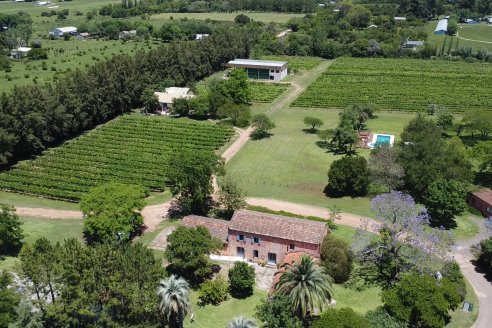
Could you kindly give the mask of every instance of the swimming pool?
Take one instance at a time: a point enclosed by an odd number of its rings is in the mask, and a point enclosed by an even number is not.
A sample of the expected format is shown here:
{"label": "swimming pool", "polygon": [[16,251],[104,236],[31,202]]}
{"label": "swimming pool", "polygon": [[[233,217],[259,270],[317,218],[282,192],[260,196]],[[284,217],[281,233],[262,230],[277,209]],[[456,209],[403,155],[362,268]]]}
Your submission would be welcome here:
{"label": "swimming pool", "polygon": [[372,148],[378,147],[384,144],[389,144],[392,146],[394,142],[394,135],[376,134],[374,134],[371,142],[367,144],[369,148],[374,149]]}

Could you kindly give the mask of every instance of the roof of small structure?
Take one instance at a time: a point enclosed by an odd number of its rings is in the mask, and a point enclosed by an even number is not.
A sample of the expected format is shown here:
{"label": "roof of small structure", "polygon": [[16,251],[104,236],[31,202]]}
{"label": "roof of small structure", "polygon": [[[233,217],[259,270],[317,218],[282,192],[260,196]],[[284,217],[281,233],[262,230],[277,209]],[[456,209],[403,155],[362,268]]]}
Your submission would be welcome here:
{"label": "roof of small structure", "polygon": [[54,28],[57,30],[64,33],[76,32],[77,30],[77,28],[72,26],[68,26],[66,27],[60,27]]}
{"label": "roof of small structure", "polygon": [[159,101],[159,103],[173,103],[173,99],[185,98],[189,98],[194,96],[190,93],[190,89],[188,88],[173,87],[169,87],[165,89],[165,92],[155,92],[154,94],[158,97]]}
{"label": "roof of small structure", "polygon": [[406,19],[406,17],[400,16],[396,16],[395,15],[394,20],[401,21],[405,21]]}
{"label": "roof of small structure", "polygon": [[424,41],[413,41],[410,40],[406,41],[406,44],[409,45],[422,46],[424,45]]}
{"label": "roof of small structure", "polygon": [[22,52],[28,52],[33,48],[27,47],[20,47],[16,49],[17,51]]}
{"label": "roof of small structure", "polygon": [[283,69],[287,68],[288,62],[284,61],[272,61],[262,60],[242,59],[236,59],[228,62],[226,66],[231,67],[257,68],[258,69]]}
{"label": "roof of small structure", "polygon": [[202,226],[206,227],[210,232],[212,236],[221,240],[226,243],[227,239],[228,233],[228,228],[230,224],[230,221],[223,220],[194,215],[190,215],[183,218],[181,224],[182,225],[189,228],[193,227]]}
{"label": "roof of small structure", "polygon": [[492,204],[492,190],[488,188],[483,188],[471,194],[475,195],[474,196],[489,204]]}
{"label": "roof of small structure", "polygon": [[229,228],[236,231],[284,239],[293,241],[304,242],[312,244],[320,244],[326,234],[326,224],[322,222],[313,221],[270,214],[246,210],[239,210],[234,213]]}
{"label": "roof of small structure", "polygon": [[448,21],[447,19],[443,19],[439,21],[435,30],[436,31],[447,31]]}

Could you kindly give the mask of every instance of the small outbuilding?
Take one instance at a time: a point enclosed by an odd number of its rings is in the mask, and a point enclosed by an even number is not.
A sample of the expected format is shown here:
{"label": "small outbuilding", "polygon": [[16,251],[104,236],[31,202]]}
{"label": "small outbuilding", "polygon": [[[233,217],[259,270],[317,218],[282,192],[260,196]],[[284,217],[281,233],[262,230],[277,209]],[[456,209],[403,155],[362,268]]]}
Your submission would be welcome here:
{"label": "small outbuilding", "polygon": [[395,16],[394,19],[396,21],[405,21],[408,19],[405,17],[399,16]]}
{"label": "small outbuilding", "polygon": [[209,34],[196,34],[195,36],[195,40],[201,40],[209,36]]}
{"label": "small outbuilding", "polygon": [[227,67],[236,68],[242,68],[246,70],[249,78],[253,79],[268,80],[279,81],[286,77],[288,73],[288,62],[282,61],[268,61],[262,60],[240,59],[236,59],[228,62],[226,65]]}
{"label": "small outbuilding", "polygon": [[473,19],[465,19],[465,23],[468,24],[479,24],[479,21],[477,21]]}
{"label": "small outbuilding", "polygon": [[69,27],[62,27],[54,28],[49,34],[54,36],[55,37],[62,37],[66,34],[75,35],[77,32],[77,28],[72,26],[67,26]]}
{"label": "small outbuilding", "polygon": [[403,44],[403,48],[410,49],[415,49],[415,48],[424,46],[424,41],[418,41],[408,40]]}
{"label": "small outbuilding", "polygon": [[488,24],[492,24],[492,17],[488,17],[487,19],[486,17],[486,20]]}
{"label": "small outbuilding", "polygon": [[161,107],[161,115],[167,115],[169,110],[172,106],[174,99],[180,99],[184,98],[187,99],[194,97],[193,92],[189,88],[171,87],[165,88],[165,92],[156,92],[154,93],[158,98],[159,103]]}
{"label": "small outbuilding", "polygon": [[19,48],[11,50],[11,57],[14,59],[23,59],[28,53],[31,49],[30,47],[19,47]]}
{"label": "small outbuilding", "polygon": [[435,35],[443,35],[447,33],[448,21],[447,19],[441,19],[443,20],[439,20],[439,21],[434,32]]}
{"label": "small outbuilding", "polygon": [[492,190],[488,188],[484,188],[470,194],[468,198],[468,203],[473,207],[479,211],[485,217],[492,217]]}

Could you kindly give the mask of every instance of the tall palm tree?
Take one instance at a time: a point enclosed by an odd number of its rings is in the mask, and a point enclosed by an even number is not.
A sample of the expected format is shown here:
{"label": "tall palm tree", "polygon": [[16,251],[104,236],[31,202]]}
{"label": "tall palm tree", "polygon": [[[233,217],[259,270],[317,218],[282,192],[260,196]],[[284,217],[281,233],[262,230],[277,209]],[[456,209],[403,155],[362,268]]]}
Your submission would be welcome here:
{"label": "tall palm tree", "polygon": [[157,292],[160,299],[159,305],[159,309],[161,313],[167,320],[171,328],[182,328],[184,319],[191,310],[189,295],[189,284],[185,279],[171,275],[169,278],[160,280],[159,286]]}
{"label": "tall palm tree", "polygon": [[241,316],[233,318],[231,321],[229,321],[226,327],[227,328],[255,328],[259,327],[253,322],[253,320]]}
{"label": "tall palm tree", "polygon": [[324,305],[331,301],[333,294],[332,283],[333,281],[324,268],[316,264],[311,256],[303,254],[300,259],[293,264],[287,263],[282,266],[283,271],[276,273],[281,275],[278,281],[275,285],[275,293],[285,295],[290,298],[292,306],[292,310],[299,316],[304,319],[310,310],[311,314],[317,306],[321,311]]}

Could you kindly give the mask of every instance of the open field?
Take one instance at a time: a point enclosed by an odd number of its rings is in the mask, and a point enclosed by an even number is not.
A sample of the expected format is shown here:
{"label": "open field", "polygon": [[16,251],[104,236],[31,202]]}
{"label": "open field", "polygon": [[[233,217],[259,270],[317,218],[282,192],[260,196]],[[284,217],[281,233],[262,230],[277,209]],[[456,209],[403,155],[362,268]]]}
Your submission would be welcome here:
{"label": "open field", "polygon": [[206,20],[206,19],[222,21],[233,21],[236,16],[240,14],[246,15],[251,19],[255,21],[267,22],[286,23],[290,18],[295,17],[304,17],[304,14],[279,13],[257,12],[248,12],[245,11],[241,12],[235,12],[229,13],[221,12],[199,13],[162,13],[150,16],[150,20],[160,20],[181,19],[183,18],[199,20]]}
{"label": "open field", "polygon": [[340,58],[323,73],[320,78],[295,100],[292,107],[342,108],[355,103],[372,103],[386,110],[421,111],[427,109],[429,104],[436,104],[443,105],[456,112],[479,108],[492,109],[492,95],[489,87],[492,83],[492,64],[459,62],[410,60],[398,59],[364,59]]}
{"label": "open field", "polygon": [[440,51],[444,42],[446,42],[445,51],[447,52],[452,39],[452,44],[451,49],[455,50],[458,47],[470,47],[475,51],[482,49],[487,49],[492,52],[492,26],[485,23],[477,24],[459,24],[458,31],[459,41],[457,37],[451,37],[443,35],[434,35],[433,33],[437,25],[437,21],[432,21],[427,24],[428,39],[427,43],[433,47],[437,48],[438,53]]}
{"label": "open field", "polygon": [[[67,2],[54,2],[53,0],[53,5],[60,7],[53,10],[64,9],[86,11],[93,9],[97,9],[107,4],[114,3],[122,3],[117,0],[74,0]],[[23,11],[29,14],[34,15],[39,15],[41,12],[50,10],[46,7],[35,6],[35,2],[26,2],[16,3],[9,1],[0,1],[0,12],[10,14],[15,13],[18,11]]]}
{"label": "open field", "polygon": [[134,114],[120,117],[93,130],[76,139],[66,142],[62,146],[46,151],[34,160],[22,162],[13,167],[10,171],[0,174],[0,189],[45,196],[51,198],[77,201],[90,188],[109,181],[118,181],[131,184],[140,184],[152,190],[163,190],[165,183],[165,170],[168,154],[176,149],[186,147],[198,150],[203,149],[215,150],[232,136],[232,129],[205,122],[197,122],[186,119],[173,119],[166,117],[146,117]]}

